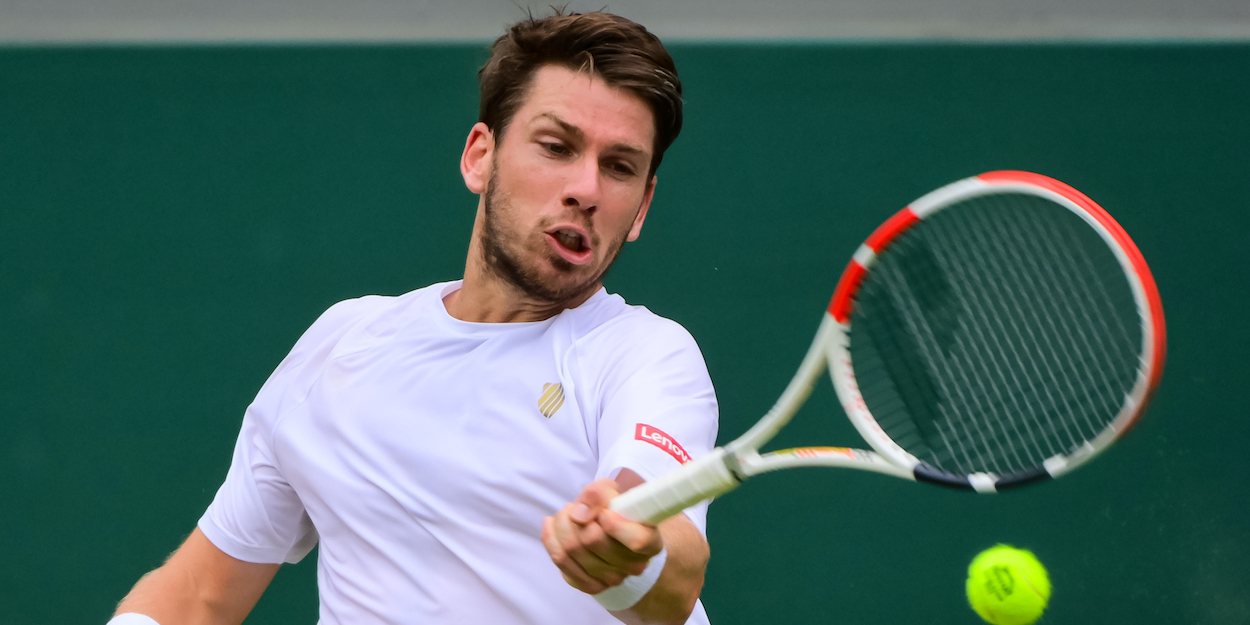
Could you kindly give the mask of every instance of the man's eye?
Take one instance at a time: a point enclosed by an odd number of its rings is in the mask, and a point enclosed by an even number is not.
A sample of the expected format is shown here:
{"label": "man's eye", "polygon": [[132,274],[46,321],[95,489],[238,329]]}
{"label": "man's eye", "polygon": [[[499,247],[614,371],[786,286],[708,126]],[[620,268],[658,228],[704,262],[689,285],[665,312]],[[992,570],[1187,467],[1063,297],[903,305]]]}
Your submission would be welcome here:
{"label": "man's eye", "polygon": [[543,142],[542,144],[545,150],[552,154],[559,155],[567,155],[569,151],[568,147],[560,143],[548,142]]}
{"label": "man's eye", "polygon": [[634,168],[630,165],[626,163],[614,163],[609,168],[615,173],[622,176],[633,176],[635,172]]}

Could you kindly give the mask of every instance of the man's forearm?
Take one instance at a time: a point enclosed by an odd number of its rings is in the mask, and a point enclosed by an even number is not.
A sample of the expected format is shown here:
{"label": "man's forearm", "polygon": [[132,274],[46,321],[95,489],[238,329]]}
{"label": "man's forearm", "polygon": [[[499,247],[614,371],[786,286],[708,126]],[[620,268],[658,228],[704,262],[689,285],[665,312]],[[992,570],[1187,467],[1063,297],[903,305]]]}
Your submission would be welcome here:
{"label": "man's forearm", "polygon": [[119,605],[115,614],[136,613],[147,615],[163,625],[237,625],[243,621],[276,573],[280,565],[248,563],[233,558],[218,550],[197,528],[164,565],[142,577]]}
{"label": "man's forearm", "polygon": [[115,614],[134,613],[144,614],[155,619],[159,623],[207,623],[212,622],[211,616],[198,609],[195,594],[194,581],[189,572],[180,570],[167,564],[144,575],[119,604]]}
{"label": "man's forearm", "polygon": [[660,576],[650,591],[631,608],[613,613],[616,618],[629,625],[657,624],[670,625],[682,625],[687,621],[702,590],[709,554],[709,549],[706,540],[689,519],[680,514],[659,524],[667,553],[667,559]]}

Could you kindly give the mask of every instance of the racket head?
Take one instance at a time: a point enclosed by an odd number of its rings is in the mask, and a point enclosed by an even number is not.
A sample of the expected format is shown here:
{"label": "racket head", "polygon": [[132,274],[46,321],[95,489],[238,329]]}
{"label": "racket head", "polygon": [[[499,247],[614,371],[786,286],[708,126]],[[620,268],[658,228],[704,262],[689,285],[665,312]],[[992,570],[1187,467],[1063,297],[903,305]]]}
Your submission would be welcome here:
{"label": "racket head", "polygon": [[1162,303],[1146,261],[1122,227],[1091,199],[1065,183],[1030,172],[996,171],[956,182],[925,195],[886,221],[861,245],[842,275],[827,313],[842,331],[831,333],[825,347],[833,383],[851,421],[875,450],[928,483],[992,493],[1057,477],[1093,458],[1129,431],[1139,419],[1161,377],[1166,343]]}

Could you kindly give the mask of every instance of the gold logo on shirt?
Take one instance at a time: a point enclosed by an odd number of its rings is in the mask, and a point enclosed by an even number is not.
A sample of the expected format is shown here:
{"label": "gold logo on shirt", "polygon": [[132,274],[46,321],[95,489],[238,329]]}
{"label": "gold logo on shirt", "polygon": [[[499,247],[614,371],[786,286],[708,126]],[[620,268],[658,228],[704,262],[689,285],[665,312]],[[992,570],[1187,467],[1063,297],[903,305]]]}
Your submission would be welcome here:
{"label": "gold logo on shirt", "polygon": [[543,392],[538,401],[538,406],[541,413],[544,417],[551,418],[563,405],[565,398],[564,392],[561,384],[544,383],[543,388]]}

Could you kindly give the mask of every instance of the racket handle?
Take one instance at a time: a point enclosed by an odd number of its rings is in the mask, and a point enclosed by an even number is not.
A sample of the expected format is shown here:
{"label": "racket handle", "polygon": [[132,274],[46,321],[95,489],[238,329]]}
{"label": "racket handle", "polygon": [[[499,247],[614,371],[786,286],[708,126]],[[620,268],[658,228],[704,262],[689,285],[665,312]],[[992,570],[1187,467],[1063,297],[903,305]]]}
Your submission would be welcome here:
{"label": "racket handle", "polygon": [[704,500],[721,495],[737,487],[740,482],[729,470],[725,462],[726,450],[718,447],[705,456],[690,462],[656,480],[650,481],[633,488],[613,499],[609,507],[632,521],[656,524]]}

